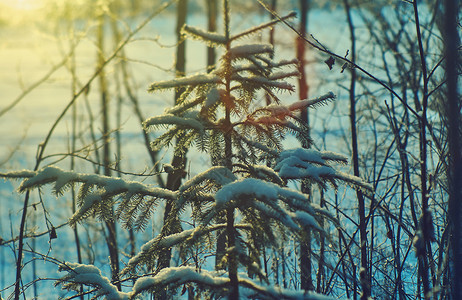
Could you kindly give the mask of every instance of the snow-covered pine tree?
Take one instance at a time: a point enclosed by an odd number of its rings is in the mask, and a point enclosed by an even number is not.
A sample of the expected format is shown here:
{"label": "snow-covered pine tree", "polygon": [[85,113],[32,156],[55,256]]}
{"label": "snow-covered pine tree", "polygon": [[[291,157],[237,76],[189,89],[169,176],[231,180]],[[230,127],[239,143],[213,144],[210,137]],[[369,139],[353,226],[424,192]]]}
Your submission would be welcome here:
{"label": "snow-covered pine tree", "polygon": [[[71,263],[64,263],[60,269],[68,273],[56,283],[68,289],[78,290],[79,285],[93,286],[95,297],[105,296],[109,299],[134,299],[144,292],[155,293],[169,287],[172,294],[178,287],[195,285],[200,297],[214,297],[272,299],[327,299],[323,296],[309,292],[283,289],[271,284],[261,268],[261,248],[278,242],[275,231],[283,230],[299,236],[307,226],[327,236],[319,221],[324,217],[334,221],[328,212],[308,202],[307,196],[286,186],[288,180],[308,180],[322,188],[344,182],[366,191],[373,189],[359,178],[338,171],[331,166],[332,162],[346,163],[346,158],[336,153],[303,148],[286,150],[282,149],[282,141],[288,132],[293,133],[305,144],[310,142],[306,127],[297,116],[298,111],[333,100],[334,95],[329,93],[316,99],[300,101],[284,106],[275,92],[282,91],[293,91],[293,87],[287,80],[298,75],[295,60],[275,62],[272,58],[273,46],[265,44],[240,44],[238,40],[275,25],[279,19],[231,36],[229,25],[229,1],[224,0],[224,34],[213,33],[185,25],[183,31],[185,35],[222,49],[223,53],[218,66],[213,72],[153,83],[148,91],[185,88],[178,104],[166,110],[165,114],[147,119],[144,123],[145,129],[154,130],[160,127],[167,129],[151,145],[156,149],[169,145],[176,138],[178,142],[175,151],[184,151],[194,144],[202,151],[209,153],[213,166],[182,184],[177,192],[126,180],[98,175],[82,174],[50,166],[38,171],[19,171],[0,175],[9,178],[26,178],[20,185],[20,192],[54,182],[54,192],[59,195],[73,184],[81,183],[78,198],[79,210],[70,218],[70,224],[74,225],[95,214],[103,220],[119,220],[128,228],[143,229],[160,200],[174,201],[175,211],[179,216],[188,206],[192,206],[191,220],[195,227],[167,236],[161,234],[144,244],[139,252],[126,263],[121,275],[126,285],[134,279],[135,283],[124,291],[118,291],[115,285],[94,266]],[[208,247],[219,259],[218,270],[205,270],[206,265],[189,263],[193,247]],[[183,248],[181,255],[183,265],[156,270],[156,261],[164,249]],[[258,92],[263,90],[270,95],[273,103],[258,108]],[[216,243],[214,239],[221,232],[225,232],[225,247]],[[112,205],[116,209],[114,214],[110,213]],[[168,220],[163,226],[171,226]],[[155,270],[147,275],[146,270]],[[293,13],[283,19],[292,18]]]}

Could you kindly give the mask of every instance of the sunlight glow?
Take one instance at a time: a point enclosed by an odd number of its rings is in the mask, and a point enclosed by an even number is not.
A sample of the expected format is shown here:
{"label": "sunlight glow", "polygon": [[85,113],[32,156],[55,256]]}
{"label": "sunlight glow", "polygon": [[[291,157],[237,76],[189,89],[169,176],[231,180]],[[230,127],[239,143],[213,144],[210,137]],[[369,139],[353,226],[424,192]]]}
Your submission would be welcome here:
{"label": "sunlight glow", "polygon": [[43,12],[46,7],[47,3],[51,2],[48,0],[0,0],[0,25],[22,26],[34,20],[40,19],[43,15]]}
{"label": "sunlight glow", "polygon": [[0,0],[1,4],[10,8],[20,11],[29,11],[38,9],[42,8],[45,4],[43,0]]}

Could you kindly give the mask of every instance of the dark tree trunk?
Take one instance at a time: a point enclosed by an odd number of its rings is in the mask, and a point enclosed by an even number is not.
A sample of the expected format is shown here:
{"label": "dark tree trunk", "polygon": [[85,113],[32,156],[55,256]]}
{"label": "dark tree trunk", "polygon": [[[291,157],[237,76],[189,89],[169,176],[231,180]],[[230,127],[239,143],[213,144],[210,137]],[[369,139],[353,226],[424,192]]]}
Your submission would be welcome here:
{"label": "dark tree trunk", "polygon": [[[108,102],[109,102],[107,82],[106,81],[105,73],[102,69],[99,75],[100,96],[101,96],[102,123],[103,143],[103,157],[104,175],[111,176],[110,162],[111,162],[110,158],[109,117],[109,107]],[[112,274],[112,280],[116,285],[119,290],[121,290],[121,286],[118,275],[119,273],[119,264],[116,227],[114,221],[106,221],[105,224],[108,231],[107,245],[109,251]],[[97,34],[98,52],[98,69],[103,65],[105,60],[104,55],[104,37],[105,15],[101,14],[99,18],[99,22]]]}
{"label": "dark tree trunk", "polygon": [[[175,67],[176,77],[184,77],[186,70],[186,43],[183,39],[182,41],[181,30],[186,22],[187,16],[188,0],[180,0],[177,5],[177,16],[176,33],[178,45],[177,47]],[[179,187],[184,176],[184,170],[186,162],[186,149],[178,150],[183,146],[176,143],[173,159],[171,164],[174,169],[168,173],[167,178],[166,188],[172,190],[178,190]],[[164,224],[162,235],[169,235],[178,231],[178,227],[177,216],[173,215],[174,204],[171,200],[167,200],[164,212]],[[158,269],[169,268],[172,254],[171,249],[167,249],[160,254],[157,266]],[[168,299],[167,294],[167,290],[164,290],[156,296],[156,299]],[[179,98],[184,91],[183,89],[180,89],[175,92],[175,97],[174,101],[176,105]]]}
{"label": "dark tree trunk", "polygon": [[[311,273],[312,271],[311,250],[311,232],[310,228],[306,227],[304,236],[300,241],[300,272],[301,288],[305,290],[314,290]],[[296,56],[299,62],[298,70],[300,74],[299,81],[299,99],[303,100],[308,98],[308,88],[305,70],[305,49],[306,49],[304,40],[298,35],[296,42]],[[307,29],[308,18],[309,0],[300,0],[300,9],[301,11],[300,20],[301,18],[299,31],[301,36],[305,37]],[[306,181],[302,182],[301,191],[308,195],[311,202],[311,187]],[[305,107],[301,112],[301,118],[302,122],[309,126],[308,110]],[[310,146],[304,141],[302,147],[308,148]]]}
{"label": "dark tree trunk", "polygon": [[[217,19],[218,9],[217,0],[206,0],[207,11],[208,25],[208,31],[212,32],[216,32],[217,28],[217,23],[216,25]],[[216,58],[215,48],[208,45],[207,50],[207,71],[209,72],[213,70],[215,68]]]}
{"label": "dark tree trunk", "polygon": [[446,101],[446,113],[448,132],[449,156],[448,168],[449,190],[448,217],[450,234],[451,256],[451,295],[452,299],[462,299],[462,265],[462,178],[461,129],[461,121],[460,119],[461,107],[458,90],[458,67],[461,62],[458,53],[458,48],[460,45],[460,39],[457,30],[457,15],[459,11],[460,0],[444,0],[445,5],[444,30],[443,34],[445,49],[447,92]]}

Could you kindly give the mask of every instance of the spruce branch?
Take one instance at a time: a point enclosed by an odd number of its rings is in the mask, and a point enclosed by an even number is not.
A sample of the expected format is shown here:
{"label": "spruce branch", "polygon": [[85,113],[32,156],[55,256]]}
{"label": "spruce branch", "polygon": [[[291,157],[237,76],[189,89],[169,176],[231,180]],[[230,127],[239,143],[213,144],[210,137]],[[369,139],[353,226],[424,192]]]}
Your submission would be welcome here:
{"label": "spruce branch", "polygon": [[78,193],[78,203],[80,207],[70,219],[69,224],[73,226],[92,212],[96,212],[104,219],[109,219],[113,217],[104,207],[115,202],[115,198],[120,197],[125,205],[119,207],[118,216],[123,219],[131,220],[136,212],[140,213],[137,209],[133,209],[133,204],[129,205],[132,202],[139,205],[140,199],[146,198],[176,200],[178,196],[177,193],[169,190],[150,186],[134,181],[128,181],[123,179],[94,174],[88,174],[78,173],[71,171],[65,171],[55,166],[49,166],[37,171],[20,171],[0,174],[1,177],[10,178],[25,178],[19,187],[19,191],[23,192],[40,187],[46,184],[54,183],[54,193],[58,195],[63,194],[68,187],[76,183],[82,183]]}
{"label": "spruce branch", "polygon": [[158,90],[164,90],[183,87],[187,86],[191,86],[193,87],[206,84],[217,84],[221,83],[221,78],[215,74],[211,73],[209,74],[198,74],[184,77],[180,77],[170,80],[161,81],[153,83],[148,87],[148,92],[152,92]]}
{"label": "spruce branch", "polygon": [[181,33],[189,36],[197,40],[202,41],[208,45],[209,46],[222,46],[227,43],[226,42],[226,38],[225,36],[215,32],[206,31],[202,29],[192,26],[188,25],[184,25],[181,30]]}

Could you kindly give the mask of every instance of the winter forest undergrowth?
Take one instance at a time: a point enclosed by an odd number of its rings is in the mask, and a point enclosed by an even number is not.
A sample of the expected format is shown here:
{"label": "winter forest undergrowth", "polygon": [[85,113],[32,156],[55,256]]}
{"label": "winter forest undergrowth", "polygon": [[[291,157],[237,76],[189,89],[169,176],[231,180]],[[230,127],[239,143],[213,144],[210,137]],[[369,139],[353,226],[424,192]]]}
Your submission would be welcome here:
{"label": "winter forest undergrowth", "polygon": [[462,14],[459,0],[383,0],[289,1],[263,0],[77,1],[0,1],[0,62],[1,68],[0,133],[0,299],[462,299],[462,182],[460,96]]}

